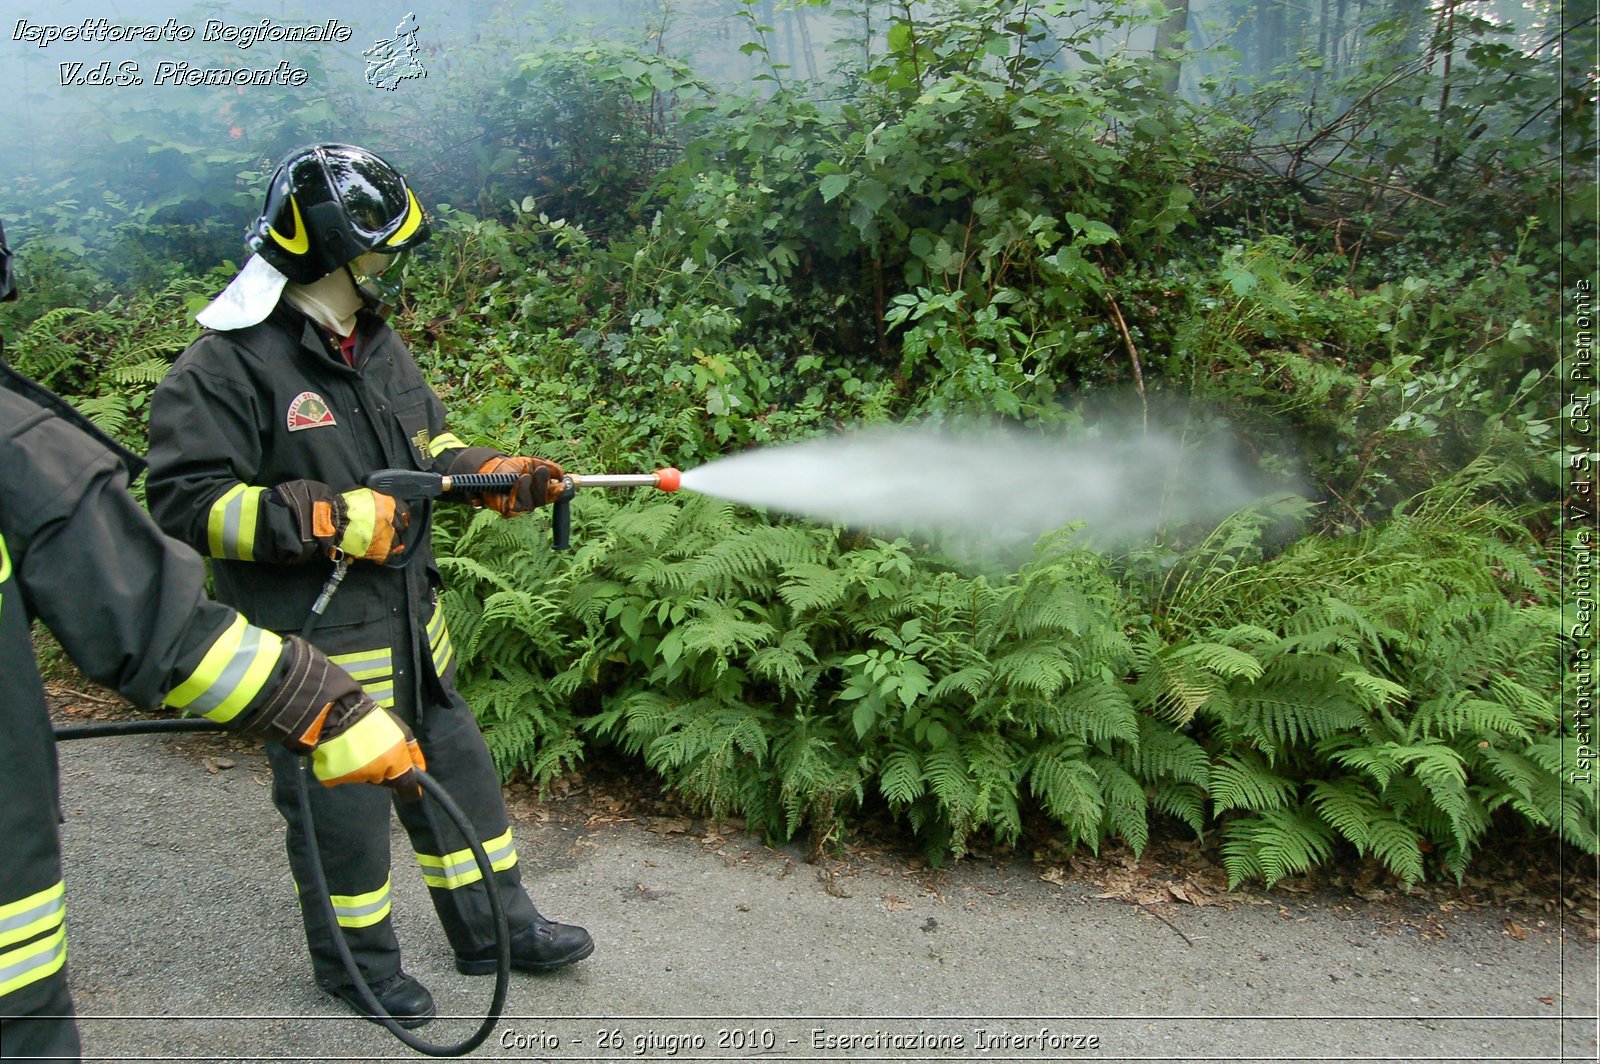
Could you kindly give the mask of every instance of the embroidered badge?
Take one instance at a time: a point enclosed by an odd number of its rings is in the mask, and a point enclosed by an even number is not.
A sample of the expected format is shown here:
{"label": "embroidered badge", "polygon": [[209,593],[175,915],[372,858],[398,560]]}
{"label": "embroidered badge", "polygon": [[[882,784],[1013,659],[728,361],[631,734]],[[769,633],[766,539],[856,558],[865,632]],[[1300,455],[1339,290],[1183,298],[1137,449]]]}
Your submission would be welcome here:
{"label": "embroidered badge", "polygon": [[324,426],[334,426],[336,422],[332,413],[324,399],[314,392],[306,391],[296,396],[289,406],[287,416],[287,428],[290,432]]}

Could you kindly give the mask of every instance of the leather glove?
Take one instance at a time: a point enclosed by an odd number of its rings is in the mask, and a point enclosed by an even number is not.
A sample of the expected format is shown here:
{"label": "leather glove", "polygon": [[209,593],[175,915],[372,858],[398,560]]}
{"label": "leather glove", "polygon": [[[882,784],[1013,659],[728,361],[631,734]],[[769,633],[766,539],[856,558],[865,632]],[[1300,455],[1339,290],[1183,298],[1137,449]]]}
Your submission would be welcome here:
{"label": "leather glove", "polygon": [[351,782],[366,782],[389,787],[401,801],[414,801],[421,797],[421,786],[415,771],[426,770],[426,761],[417,741],[406,724],[362,694],[358,699],[329,704],[315,721],[318,726],[306,737],[315,742],[312,752],[313,773],[327,787]]}
{"label": "leather glove", "polygon": [[409,506],[402,500],[362,487],[336,493],[326,484],[310,480],[293,480],[278,485],[273,489],[272,498],[293,512],[304,548],[302,560],[319,550],[332,557],[338,553],[382,564],[405,549],[399,539],[410,523]]}
{"label": "leather glove", "polygon": [[[481,465],[476,472],[488,474],[514,473],[520,475],[516,486],[506,493],[487,492],[473,497],[473,502],[496,511],[503,517],[512,517],[529,512],[540,506],[557,501],[564,490],[562,483],[564,473],[561,466],[545,459],[533,457],[509,457],[496,455]],[[549,472],[549,480],[541,498],[536,490],[534,472],[542,468]]]}
{"label": "leather glove", "polygon": [[356,681],[303,639],[286,636],[283,651],[289,662],[283,678],[260,707],[243,722],[242,730],[277,737],[292,753],[312,755],[313,774],[327,787],[356,781],[388,786],[402,802],[422,796],[415,770],[426,770],[426,761],[415,738],[403,722],[371,700]]}

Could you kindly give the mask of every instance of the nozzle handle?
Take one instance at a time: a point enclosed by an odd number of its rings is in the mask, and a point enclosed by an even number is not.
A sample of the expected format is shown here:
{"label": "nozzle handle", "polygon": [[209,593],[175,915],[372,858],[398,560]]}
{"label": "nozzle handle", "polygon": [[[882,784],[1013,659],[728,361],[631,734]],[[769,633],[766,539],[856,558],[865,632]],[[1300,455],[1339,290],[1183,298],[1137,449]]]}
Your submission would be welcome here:
{"label": "nozzle handle", "polygon": [[445,476],[433,472],[399,469],[385,469],[372,472],[363,480],[366,487],[385,494],[410,501],[434,498],[448,491],[480,492],[487,491],[506,491],[514,487],[518,478],[517,474],[468,474]]}
{"label": "nozzle handle", "polygon": [[565,551],[570,548],[571,514],[570,503],[576,492],[576,484],[571,476],[563,477],[563,491],[552,504],[552,545],[554,550]]}

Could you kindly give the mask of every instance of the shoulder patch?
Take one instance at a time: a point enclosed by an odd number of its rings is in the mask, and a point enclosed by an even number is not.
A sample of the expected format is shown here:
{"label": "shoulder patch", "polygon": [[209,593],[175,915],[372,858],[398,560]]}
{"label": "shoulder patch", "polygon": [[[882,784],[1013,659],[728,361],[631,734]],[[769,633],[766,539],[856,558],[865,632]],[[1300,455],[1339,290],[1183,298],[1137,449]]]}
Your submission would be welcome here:
{"label": "shoulder patch", "polygon": [[303,391],[293,399],[287,411],[287,429],[292,432],[318,427],[335,425],[336,421],[331,410],[325,400],[315,392]]}

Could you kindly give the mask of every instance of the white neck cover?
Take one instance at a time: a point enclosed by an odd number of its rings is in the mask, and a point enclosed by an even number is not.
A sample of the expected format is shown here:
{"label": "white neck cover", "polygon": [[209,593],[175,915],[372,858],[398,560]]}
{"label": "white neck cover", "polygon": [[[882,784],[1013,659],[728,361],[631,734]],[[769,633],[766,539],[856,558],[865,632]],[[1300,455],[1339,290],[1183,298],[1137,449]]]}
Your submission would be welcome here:
{"label": "white neck cover", "polygon": [[289,283],[283,288],[282,299],[340,337],[348,337],[354,329],[357,312],[362,308],[363,303],[347,269],[342,268],[308,285]]}

